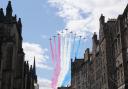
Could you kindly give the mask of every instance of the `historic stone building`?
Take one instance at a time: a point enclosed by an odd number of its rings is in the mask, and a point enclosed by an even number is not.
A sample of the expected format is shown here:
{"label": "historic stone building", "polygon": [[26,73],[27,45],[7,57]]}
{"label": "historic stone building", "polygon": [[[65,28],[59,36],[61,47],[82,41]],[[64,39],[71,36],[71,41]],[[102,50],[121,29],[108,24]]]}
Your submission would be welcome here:
{"label": "historic stone building", "polygon": [[37,89],[35,88],[36,86],[34,85],[38,85],[37,82],[36,68],[35,63],[35,58],[34,61],[34,65],[30,67],[29,66],[28,62],[25,61],[24,58],[25,55],[23,51],[22,44],[22,25],[20,17],[17,21],[17,16],[12,16],[13,10],[11,5],[11,1],[9,1],[6,9],[6,13],[5,15],[2,8],[0,8],[0,89]]}
{"label": "historic stone building", "polygon": [[71,65],[72,65],[71,69],[71,73],[72,79],[71,77],[72,81],[71,84],[73,89],[82,89],[79,87],[82,87],[82,79],[83,81],[81,74],[81,64],[82,64],[84,60],[83,59],[79,59],[78,61],[76,58],[74,62],[73,61]]}
{"label": "historic stone building", "polygon": [[95,32],[92,38],[92,50],[90,53],[89,49],[90,48],[86,49],[83,59],[75,59],[75,61],[72,61],[71,64],[71,89],[128,89],[128,4],[122,15],[119,15],[117,19],[109,19],[106,23],[105,20],[105,16],[101,15],[100,20],[99,18],[100,25],[99,34],[99,38],[98,40],[97,35]]}
{"label": "historic stone building", "polygon": [[[72,61],[72,68],[76,67],[75,71],[77,71],[77,72],[74,72],[74,70],[72,70],[72,78],[71,83],[72,81],[72,85],[71,87],[74,89],[116,89],[117,85],[116,87],[116,64],[115,66],[116,62],[115,59],[112,58],[112,50],[114,50],[110,47],[112,46],[111,41],[111,36],[112,36],[110,32],[111,32],[111,28],[113,30],[115,29],[111,27],[114,26],[115,26],[113,21],[116,21],[114,20],[109,20],[106,24],[105,22],[105,18],[102,14],[99,20],[100,22],[99,41],[95,32],[92,38],[92,52],[89,51],[89,48],[87,48],[84,55],[84,59],[83,60],[79,66],[75,64],[74,66],[73,64],[76,62],[81,60],[77,59],[73,62]],[[77,82],[81,82],[80,83],[80,85],[76,83],[75,85],[74,82],[74,77],[73,77],[75,73],[76,73],[77,76],[80,76],[80,80],[82,81],[79,81],[79,79],[76,79]],[[74,87],[72,86],[78,86],[76,87],[78,88]]]}
{"label": "historic stone building", "polygon": [[85,52],[84,59],[75,59],[74,63],[72,60],[71,64],[72,62],[71,67],[71,89],[89,89],[90,85],[90,80],[89,82],[90,78],[89,80],[90,76],[89,73],[90,75],[90,70],[89,72],[90,68],[91,67],[89,67],[91,63],[91,58],[90,58],[92,54],[90,52],[88,48]]}
{"label": "historic stone building", "polygon": [[125,9],[123,14],[118,16],[118,17],[115,22],[115,31],[111,30],[113,31],[111,32],[113,36],[112,39],[113,57],[116,61],[116,69],[117,73],[116,71],[117,79],[116,77],[117,83],[117,85],[118,89],[128,89],[128,4],[126,8],[127,9]]}

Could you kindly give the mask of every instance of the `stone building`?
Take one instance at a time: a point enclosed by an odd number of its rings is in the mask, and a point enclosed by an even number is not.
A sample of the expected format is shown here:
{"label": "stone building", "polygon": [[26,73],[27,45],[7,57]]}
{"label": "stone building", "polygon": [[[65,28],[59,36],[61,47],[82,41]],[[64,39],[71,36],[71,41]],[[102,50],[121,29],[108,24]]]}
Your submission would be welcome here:
{"label": "stone building", "polygon": [[127,7],[125,9],[123,14],[118,16],[118,17],[115,22],[116,28],[115,26],[115,31],[113,31],[111,32],[113,36],[112,39],[113,56],[113,57],[116,61],[116,69],[117,73],[116,71],[117,79],[116,77],[117,83],[117,88],[120,89],[128,89],[128,4]]}
{"label": "stone building", "polygon": [[86,49],[83,59],[75,59],[75,61],[72,61],[71,64],[71,89],[128,89],[128,4],[122,15],[119,15],[117,19],[109,19],[106,23],[105,20],[105,16],[101,15],[100,20],[99,18],[100,25],[99,34],[99,38],[98,40],[97,35],[95,32],[92,38],[92,50],[90,53],[89,49],[90,48]]}
{"label": "stone building", "polygon": [[24,58],[25,55],[23,51],[22,44],[23,39],[22,36],[22,25],[20,17],[17,21],[17,16],[12,16],[13,11],[11,3],[11,1],[9,1],[6,10],[6,14],[3,12],[3,8],[0,8],[0,89],[36,89],[34,88],[35,86],[33,85],[37,84],[37,77],[36,73],[35,58],[34,61],[34,65],[30,67],[29,66],[28,62],[25,61]]}
{"label": "stone building", "polygon": [[71,75],[72,83],[71,81],[72,89],[82,89],[79,87],[83,86],[81,85],[82,81],[81,77],[82,79],[81,74],[81,64],[83,63],[84,59],[79,59],[78,61],[76,58],[74,62],[70,62],[72,63],[71,66]]}

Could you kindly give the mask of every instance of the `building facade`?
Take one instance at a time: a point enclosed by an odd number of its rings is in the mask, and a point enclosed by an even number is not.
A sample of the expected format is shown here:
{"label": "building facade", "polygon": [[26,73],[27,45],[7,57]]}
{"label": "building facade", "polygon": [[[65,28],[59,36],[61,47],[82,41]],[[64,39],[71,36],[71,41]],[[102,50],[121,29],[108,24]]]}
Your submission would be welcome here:
{"label": "building facade", "polygon": [[105,20],[105,16],[101,15],[100,19],[99,20],[100,24],[99,35],[99,40],[96,33],[95,32],[92,38],[92,50],[90,53],[89,49],[90,48],[86,49],[83,59],[75,59],[75,61],[72,61],[71,64],[71,89],[128,89],[128,4],[122,15],[119,15],[117,19],[109,19],[106,23]]}
{"label": "building facade", "polygon": [[29,67],[29,63],[24,60],[24,57],[25,55],[23,51],[22,44],[22,25],[20,17],[17,21],[17,16],[12,16],[13,11],[11,3],[11,1],[9,1],[6,10],[6,14],[4,14],[3,9],[4,8],[0,8],[0,89],[35,89],[35,86],[33,85],[37,84],[37,77],[36,73],[35,58],[34,61],[34,65]]}

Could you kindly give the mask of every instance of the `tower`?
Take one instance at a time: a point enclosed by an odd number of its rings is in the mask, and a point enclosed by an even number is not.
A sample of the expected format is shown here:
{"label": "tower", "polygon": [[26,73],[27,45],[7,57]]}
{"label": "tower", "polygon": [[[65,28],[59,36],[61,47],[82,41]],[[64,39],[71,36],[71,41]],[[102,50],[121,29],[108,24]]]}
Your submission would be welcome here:
{"label": "tower", "polygon": [[38,83],[37,82],[36,70],[35,59],[34,62],[34,67],[29,68],[29,63],[24,61],[26,60],[24,59],[25,55],[25,54],[23,50],[22,43],[22,24],[21,19],[20,17],[17,22],[17,15],[13,16],[12,14],[13,10],[12,8],[11,1],[8,1],[8,4],[6,10],[6,14],[5,16],[2,7],[0,10],[0,89],[34,89],[34,82]]}
{"label": "tower", "polygon": [[36,66],[35,57],[34,57],[33,70],[33,72],[34,82],[37,83],[37,79],[36,70]]}
{"label": "tower", "polygon": [[0,8],[0,22],[3,22],[4,18],[4,15],[3,8]]}
{"label": "tower", "polygon": [[105,15],[104,17],[102,13],[101,16],[99,20],[100,24],[99,37],[100,42],[103,38],[104,36],[104,31],[105,19]]}
{"label": "tower", "polygon": [[98,41],[96,32],[94,32],[94,34],[92,38],[92,42],[93,40],[92,44],[93,46],[92,47],[92,51],[94,55],[96,52],[97,47],[98,45]]}
{"label": "tower", "polygon": [[6,9],[6,15],[7,17],[11,17],[12,15],[13,9],[12,8],[11,1],[9,1]]}

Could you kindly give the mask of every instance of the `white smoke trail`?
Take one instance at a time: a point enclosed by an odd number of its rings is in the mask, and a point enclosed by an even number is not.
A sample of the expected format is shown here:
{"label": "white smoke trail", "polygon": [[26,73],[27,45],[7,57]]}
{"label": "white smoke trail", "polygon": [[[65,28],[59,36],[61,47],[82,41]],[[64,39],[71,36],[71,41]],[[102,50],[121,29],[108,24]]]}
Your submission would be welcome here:
{"label": "white smoke trail", "polygon": [[68,42],[67,34],[64,34],[63,36],[62,34],[63,40],[62,39],[61,50],[62,48],[61,53],[61,70],[58,81],[57,86],[61,86],[65,77],[67,72],[68,72],[68,67],[67,63],[68,65],[67,58],[67,54],[69,53],[66,52],[68,48],[67,42]]}
{"label": "white smoke trail", "polygon": [[62,40],[61,50],[62,48],[61,53],[61,60],[63,60],[61,63],[61,72],[59,77],[58,86],[61,86],[65,78],[65,77],[69,70],[70,66],[71,50],[72,44],[72,38],[71,34],[67,34],[62,37],[65,37],[63,42]]}
{"label": "white smoke trail", "polygon": [[71,58],[74,59],[75,57],[76,45],[76,34],[72,34],[71,39]]}
{"label": "white smoke trail", "polygon": [[[60,55],[61,59],[61,63],[63,60],[64,50],[65,38],[63,32],[61,35],[61,51]],[[62,66],[61,67],[62,69]]]}
{"label": "white smoke trail", "polygon": [[61,43],[61,54],[60,52],[61,58],[61,70],[58,80],[57,86],[61,86],[61,82],[60,84],[61,80],[61,77],[62,73],[63,63],[64,51],[64,45],[65,47],[64,43],[65,45],[65,40],[64,33],[61,34],[61,40],[62,38]]}
{"label": "white smoke trail", "polygon": [[[70,33],[68,41],[68,45],[67,58],[67,67],[70,68],[70,64],[71,56],[71,50],[72,42],[71,35]],[[68,68],[68,70],[67,73],[69,70]]]}
{"label": "white smoke trail", "polygon": [[67,61],[68,63],[67,64],[69,69],[69,66],[71,58],[71,51],[72,41],[71,37],[72,39],[71,35],[72,37],[72,34],[69,34],[68,44],[68,48],[67,55],[68,53],[67,57]]}

